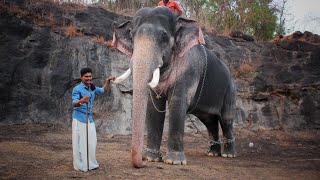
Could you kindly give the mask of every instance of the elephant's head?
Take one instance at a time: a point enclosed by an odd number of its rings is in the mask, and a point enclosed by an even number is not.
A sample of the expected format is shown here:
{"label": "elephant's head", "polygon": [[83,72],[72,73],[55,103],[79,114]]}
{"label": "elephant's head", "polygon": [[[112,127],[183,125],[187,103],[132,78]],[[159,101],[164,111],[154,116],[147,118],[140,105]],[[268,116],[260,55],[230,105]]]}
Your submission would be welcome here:
{"label": "elephant's head", "polygon": [[[188,50],[195,45],[204,42],[202,33],[195,21],[185,19],[176,17],[170,9],[166,7],[157,7],[155,8],[145,8],[138,10],[133,19],[133,20],[114,27],[113,46],[129,56],[131,60],[133,79],[133,86],[132,143],[132,147],[131,151],[132,157],[132,162],[135,167],[142,167],[146,165],[146,163],[143,159],[142,155],[143,147],[144,121],[145,123],[148,94],[148,88],[152,88],[156,87],[159,81],[160,73],[166,70],[177,57],[183,57]],[[114,83],[118,83],[129,77],[131,70],[130,68],[126,73],[116,79]]]}

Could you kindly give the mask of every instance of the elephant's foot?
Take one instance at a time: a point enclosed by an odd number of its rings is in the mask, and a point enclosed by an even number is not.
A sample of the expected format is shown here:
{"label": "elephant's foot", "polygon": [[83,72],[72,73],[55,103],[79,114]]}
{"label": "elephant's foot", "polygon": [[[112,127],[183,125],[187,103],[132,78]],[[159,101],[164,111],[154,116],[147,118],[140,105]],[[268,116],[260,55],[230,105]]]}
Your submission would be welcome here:
{"label": "elephant's foot", "polygon": [[228,158],[232,158],[236,157],[235,146],[235,140],[233,139],[228,139],[224,144],[224,149],[222,155],[222,157]]}
{"label": "elephant's foot", "polygon": [[221,141],[215,141],[210,144],[212,144],[209,148],[208,153],[207,151],[207,156],[214,156],[218,157],[216,156],[221,156]]}
{"label": "elephant's foot", "polygon": [[164,161],[165,163],[175,165],[186,165],[187,163],[186,156],[185,158],[184,152],[168,152],[167,155],[166,159]]}
{"label": "elephant's foot", "polygon": [[163,161],[162,157],[163,157],[161,152],[158,150],[146,148],[144,151],[144,156],[148,161],[153,162],[159,162]]}

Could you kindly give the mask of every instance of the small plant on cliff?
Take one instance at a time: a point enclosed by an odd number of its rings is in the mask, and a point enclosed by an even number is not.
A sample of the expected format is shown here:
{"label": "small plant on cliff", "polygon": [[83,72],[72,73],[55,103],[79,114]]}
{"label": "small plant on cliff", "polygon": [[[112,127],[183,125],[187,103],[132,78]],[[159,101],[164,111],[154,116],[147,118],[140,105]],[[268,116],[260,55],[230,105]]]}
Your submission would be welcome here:
{"label": "small plant on cliff", "polygon": [[255,77],[258,73],[251,64],[246,63],[242,63],[242,65],[241,63],[237,71],[234,76],[237,77],[242,77],[246,78],[251,77]]}
{"label": "small plant on cliff", "polygon": [[104,37],[102,36],[95,36],[93,39],[94,41],[99,43],[104,44],[105,42]]}
{"label": "small plant on cliff", "polygon": [[108,47],[111,47],[112,45],[112,40],[106,41],[105,40],[103,36],[95,36],[94,38],[93,36],[93,41],[97,42],[104,45]]}
{"label": "small plant on cliff", "polygon": [[70,36],[74,36],[78,35],[76,27],[74,24],[69,24],[71,25],[67,26],[65,33],[65,35]]}

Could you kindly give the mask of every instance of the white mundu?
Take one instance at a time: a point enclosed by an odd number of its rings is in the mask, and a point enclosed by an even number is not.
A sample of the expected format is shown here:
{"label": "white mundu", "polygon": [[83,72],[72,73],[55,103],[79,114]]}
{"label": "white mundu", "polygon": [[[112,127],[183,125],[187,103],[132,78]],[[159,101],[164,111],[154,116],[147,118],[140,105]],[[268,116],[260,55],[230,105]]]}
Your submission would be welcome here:
{"label": "white mundu", "polygon": [[[87,148],[86,127],[86,123],[83,123],[75,119],[73,119],[72,124],[72,135],[73,157],[73,165],[75,170],[84,172],[88,171],[87,164]],[[91,124],[90,122],[88,127],[89,155],[89,170],[91,170],[99,167],[99,166],[96,159],[96,148],[97,140],[95,124],[93,121]]]}

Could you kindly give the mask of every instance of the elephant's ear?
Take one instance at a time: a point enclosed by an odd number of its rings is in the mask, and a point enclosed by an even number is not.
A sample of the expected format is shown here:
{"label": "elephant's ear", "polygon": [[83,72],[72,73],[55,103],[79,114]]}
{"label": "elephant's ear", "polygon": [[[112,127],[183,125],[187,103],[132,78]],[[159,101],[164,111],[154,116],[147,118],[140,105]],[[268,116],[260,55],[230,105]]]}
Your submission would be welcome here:
{"label": "elephant's ear", "polygon": [[205,44],[204,36],[200,27],[197,23],[196,21],[191,20],[183,18],[179,18],[177,21],[175,40],[176,51],[179,57],[181,57],[185,55],[187,51],[191,49],[194,46],[198,44]]}
{"label": "elephant's ear", "polygon": [[115,22],[113,25],[113,36],[112,47],[116,48],[125,54],[130,58],[131,58],[133,50],[132,39],[130,33],[132,28],[131,23],[131,21],[128,21],[120,25]]}

